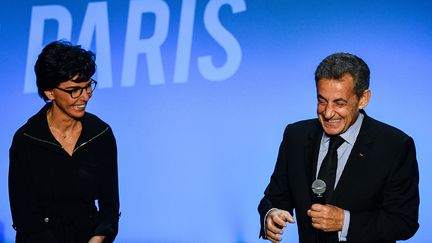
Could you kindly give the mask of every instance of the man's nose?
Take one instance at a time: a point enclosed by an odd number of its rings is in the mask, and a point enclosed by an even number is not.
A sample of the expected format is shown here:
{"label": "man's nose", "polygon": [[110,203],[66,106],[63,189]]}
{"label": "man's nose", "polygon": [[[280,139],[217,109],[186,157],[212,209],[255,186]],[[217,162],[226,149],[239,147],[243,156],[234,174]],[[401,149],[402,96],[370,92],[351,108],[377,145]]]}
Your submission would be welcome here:
{"label": "man's nose", "polygon": [[328,119],[332,118],[334,115],[334,111],[330,104],[327,104],[323,112],[323,116]]}

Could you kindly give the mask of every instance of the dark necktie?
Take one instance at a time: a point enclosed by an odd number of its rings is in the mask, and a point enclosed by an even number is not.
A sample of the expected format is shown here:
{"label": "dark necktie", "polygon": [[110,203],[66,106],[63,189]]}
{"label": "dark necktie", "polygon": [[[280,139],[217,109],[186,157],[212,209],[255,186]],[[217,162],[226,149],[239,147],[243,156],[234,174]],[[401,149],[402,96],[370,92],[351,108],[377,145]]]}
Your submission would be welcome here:
{"label": "dark necktie", "polygon": [[326,187],[325,198],[326,204],[330,201],[332,194],[334,190],[336,175],[337,165],[338,159],[337,150],[342,144],[345,140],[339,136],[331,136],[328,151],[324,159],[323,160],[318,174],[318,178],[322,180],[326,183]]}

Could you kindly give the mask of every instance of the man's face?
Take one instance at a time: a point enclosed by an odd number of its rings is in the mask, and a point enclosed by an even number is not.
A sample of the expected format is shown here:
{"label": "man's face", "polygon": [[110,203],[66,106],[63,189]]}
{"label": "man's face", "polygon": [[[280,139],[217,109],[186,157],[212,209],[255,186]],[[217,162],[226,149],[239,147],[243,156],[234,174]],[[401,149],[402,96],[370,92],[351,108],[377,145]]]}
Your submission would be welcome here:
{"label": "man's face", "polygon": [[338,135],[346,131],[356,120],[359,114],[359,110],[364,108],[368,103],[370,96],[370,90],[365,90],[359,98],[355,93],[354,88],[354,82],[352,76],[349,74],[345,74],[339,79],[328,79],[324,78],[319,80],[317,84],[317,90],[318,106],[317,108],[318,118],[325,132],[329,135]]}

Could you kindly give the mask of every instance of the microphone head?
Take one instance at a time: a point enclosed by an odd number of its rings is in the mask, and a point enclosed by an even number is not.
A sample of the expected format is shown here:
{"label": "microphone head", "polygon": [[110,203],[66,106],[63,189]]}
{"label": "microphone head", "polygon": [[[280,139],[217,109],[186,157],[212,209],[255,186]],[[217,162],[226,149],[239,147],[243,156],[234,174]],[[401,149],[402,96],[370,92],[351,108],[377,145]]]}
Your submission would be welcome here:
{"label": "microphone head", "polygon": [[313,193],[319,197],[323,197],[322,196],[326,190],[326,184],[323,180],[319,179],[316,179],[312,184],[312,189]]}

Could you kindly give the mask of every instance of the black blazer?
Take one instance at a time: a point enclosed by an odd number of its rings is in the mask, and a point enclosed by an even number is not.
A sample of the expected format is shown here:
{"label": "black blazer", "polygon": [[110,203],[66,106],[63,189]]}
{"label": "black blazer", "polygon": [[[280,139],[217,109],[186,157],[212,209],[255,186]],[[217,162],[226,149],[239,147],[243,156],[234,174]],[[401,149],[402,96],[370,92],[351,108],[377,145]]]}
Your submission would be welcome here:
{"label": "black blazer", "polygon": [[[414,143],[413,139],[398,129],[372,119],[365,114],[360,131],[343,172],[333,194],[331,204],[350,211],[351,216],[347,238],[348,242],[394,242],[412,237],[419,227],[418,222],[419,195],[418,188],[419,176]],[[287,210],[292,214],[295,209],[300,242],[317,242],[316,230],[311,226],[311,221],[306,213],[312,204],[312,197],[311,184],[315,178],[318,153],[323,130],[317,118],[291,124],[286,127],[273,174],[258,208],[260,215],[261,227],[260,236],[264,236],[263,225],[264,218],[269,209],[276,208]]]}

